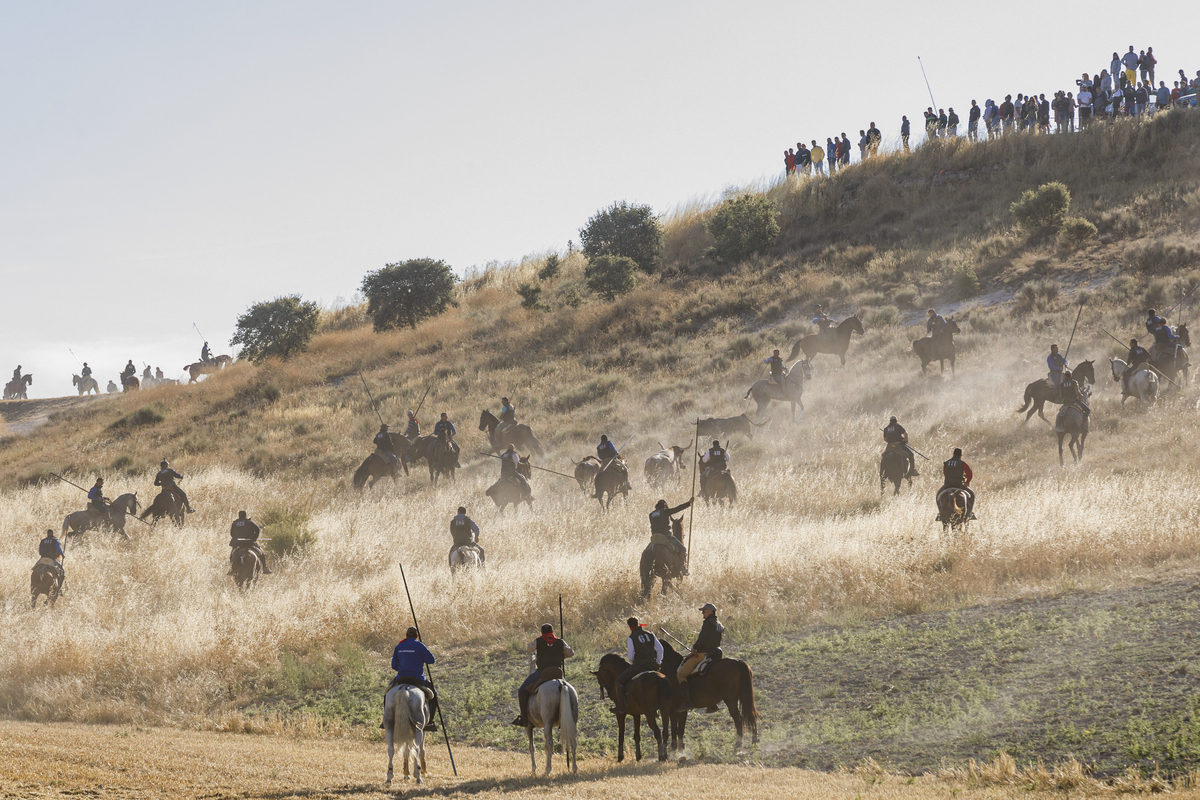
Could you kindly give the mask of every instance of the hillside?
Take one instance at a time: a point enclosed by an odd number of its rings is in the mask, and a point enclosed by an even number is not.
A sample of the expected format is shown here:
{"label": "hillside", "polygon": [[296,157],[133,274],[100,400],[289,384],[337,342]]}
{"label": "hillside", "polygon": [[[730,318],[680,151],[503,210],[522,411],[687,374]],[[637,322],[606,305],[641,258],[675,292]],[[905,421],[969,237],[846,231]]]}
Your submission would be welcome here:
{"label": "hillside", "polygon": [[[286,363],[237,364],[201,383],[65,404],[41,425],[0,440],[0,675],[0,713],[22,719],[215,725],[231,715],[312,714],[338,729],[373,735],[365,713],[391,647],[409,619],[398,567],[402,561],[427,640],[462,683],[453,708],[481,743],[518,745],[496,710],[525,671],[519,648],[564,601],[566,636],[589,659],[622,645],[623,618],[632,611],[680,634],[696,629],[699,602],[716,602],[727,626],[727,654],[746,656],[760,673],[770,748],[755,751],[764,763],[846,764],[882,745],[856,738],[864,730],[896,732],[847,710],[841,758],[814,744],[830,737],[784,714],[822,714],[811,696],[790,712],[781,673],[805,682],[824,624],[904,625],[898,618],[1080,591],[1116,590],[1199,568],[1196,389],[1170,390],[1155,408],[1120,403],[1105,357],[1124,353],[1100,331],[1137,336],[1147,303],[1167,308],[1200,278],[1200,114],[1176,112],[1068,136],[1015,136],[974,146],[958,139],[853,166],[828,181],[795,181],[762,188],[779,206],[782,232],[772,252],[730,267],[708,255],[707,206],[686,207],[667,217],[664,267],[623,298],[601,303],[584,286],[580,253],[563,253],[560,274],[542,283],[547,311],[522,308],[515,286],[535,279],[547,256],[489,270],[459,284],[458,307],[411,330],[376,334],[357,306],[327,314],[308,352]],[[798,421],[777,405],[759,436],[729,444],[741,499],[735,507],[695,509],[691,576],[677,595],[640,602],[635,569],[657,493],[641,480],[641,462],[662,445],[690,443],[695,417],[753,412],[743,397],[773,346],[788,352],[816,301],[838,318],[859,312],[866,334],[854,337],[844,370],[832,356],[818,356]],[[54,612],[29,612],[28,574],[39,533],[84,505],[81,493],[49,476],[56,471],[85,486],[104,473],[110,495],[135,490],[148,502],[154,467],[164,457],[180,470],[196,508],[184,529],[130,527],[131,543],[91,533],[68,554],[70,591]],[[605,515],[568,480],[535,472],[536,511],[496,517],[483,493],[498,472],[475,422],[507,394],[550,452],[534,464],[565,473],[606,433],[627,447],[635,491]],[[456,482],[431,488],[425,471],[361,494],[348,485],[378,426],[359,371],[387,420],[397,425],[429,388],[421,417],[427,429],[442,410],[457,422],[466,466]],[[1014,415],[1026,383],[1041,378],[1050,341],[1066,345],[1080,302],[1085,305],[1069,358],[1098,362],[1091,431],[1083,464],[1062,470],[1046,424]],[[937,464],[922,462],[914,491],[879,497],[880,428],[898,415],[918,448],[936,462],[960,445],[977,475],[979,521],[966,537],[942,537],[932,521]],[[316,541],[244,596],[229,584],[225,533],[238,509],[304,519]],[[1073,214],[1094,221],[1101,235],[1077,250],[1020,233],[1008,208],[1023,192],[1053,180],[1070,187]],[[923,375],[911,349],[928,305],[963,318],[956,373]],[[449,578],[446,522],[460,503],[480,522],[489,556],[486,573]],[[970,717],[924,717],[945,728],[934,753],[989,755],[1012,741]],[[1136,758],[1117,751],[1104,765],[1170,763],[1166,711],[1144,705],[1155,737]],[[696,727],[710,759],[726,759],[731,727],[723,713]],[[461,670],[483,662],[497,679],[477,695]],[[1116,741],[1100,732],[1090,741],[1068,741],[1056,754],[1100,757],[1090,743]],[[0,403],[10,430],[37,409]],[[1002,719],[1035,719],[1038,708],[1013,702]],[[1190,629],[1138,630],[1138,637],[1191,637]],[[676,503],[691,493],[688,476],[663,494]],[[1120,709],[1100,722],[1108,733],[1124,725]],[[1060,726],[1084,724],[1066,704]],[[611,738],[598,708],[597,740]],[[1101,658],[1087,668],[1101,675],[1112,665]]]}

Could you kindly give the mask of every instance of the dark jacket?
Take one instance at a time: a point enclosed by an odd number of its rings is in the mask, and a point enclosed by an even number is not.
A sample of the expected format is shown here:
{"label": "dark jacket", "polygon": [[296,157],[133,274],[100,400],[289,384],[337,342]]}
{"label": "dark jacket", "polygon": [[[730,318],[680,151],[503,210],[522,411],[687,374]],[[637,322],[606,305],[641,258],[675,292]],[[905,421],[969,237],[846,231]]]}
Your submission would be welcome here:
{"label": "dark jacket", "polygon": [[661,646],[653,633],[643,627],[630,635],[628,642],[633,652],[632,662],[633,666],[643,666],[654,667],[659,663],[660,659]]}
{"label": "dark jacket", "polygon": [[64,555],[61,544],[57,538],[47,536],[40,541],[38,551],[40,557],[55,559]]}
{"label": "dark jacket", "polygon": [[535,659],[536,669],[540,671],[550,667],[561,667],[565,665],[565,658],[564,641],[560,638],[555,640],[554,644],[547,644],[544,639],[539,637],[536,641]]}
{"label": "dark jacket", "polygon": [[389,432],[380,431],[375,436],[373,442],[377,448],[385,452],[395,453],[394,445]]}
{"label": "dark jacket", "polygon": [[154,481],[154,486],[167,487],[174,487],[177,481],[183,479],[183,476],[169,467],[158,472]]}
{"label": "dark jacket", "polygon": [[259,526],[251,520],[247,519],[237,519],[231,524],[230,535],[230,546],[243,546],[256,543],[261,532]]}
{"label": "dark jacket", "polygon": [[716,613],[705,619],[695,641],[692,650],[699,652],[709,653],[721,646],[723,627],[717,619]]}
{"label": "dark jacket", "polygon": [[424,665],[435,663],[435,658],[425,645],[415,638],[407,638],[398,643],[394,649],[390,667],[401,677],[412,677],[425,678]]}
{"label": "dark jacket", "polygon": [[651,533],[671,536],[670,521],[670,517],[674,514],[686,509],[691,505],[692,501],[690,500],[677,507],[673,508],[656,509],[650,513],[649,517],[650,521]]}
{"label": "dark jacket", "polygon": [[479,535],[479,529],[476,523],[464,514],[457,514],[450,522],[450,533],[455,547],[476,543]]}
{"label": "dark jacket", "polygon": [[883,429],[883,437],[887,443],[894,443],[905,442],[907,437],[907,433],[904,427],[898,423],[891,423]]}

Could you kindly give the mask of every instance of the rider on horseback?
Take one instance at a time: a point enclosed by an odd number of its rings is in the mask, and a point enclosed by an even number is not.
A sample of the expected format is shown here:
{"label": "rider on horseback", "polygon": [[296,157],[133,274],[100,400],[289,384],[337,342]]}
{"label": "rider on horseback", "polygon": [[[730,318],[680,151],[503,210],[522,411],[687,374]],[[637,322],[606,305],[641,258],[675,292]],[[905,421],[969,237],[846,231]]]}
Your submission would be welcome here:
{"label": "rider on horseback", "polygon": [[47,529],[45,537],[39,543],[38,551],[40,559],[36,564],[50,567],[54,573],[57,582],[58,590],[62,589],[65,578],[65,572],[63,562],[65,555],[60,542],[52,529]]}
{"label": "rider on horseback", "polygon": [[206,364],[210,363],[211,359],[211,351],[209,347],[209,343],[205,341],[201,350],[200,359],[201,363]]}
{"label": "rider on horseback", "polygon": [[18,367],[14,370],[13,375],[13,380],[18,382],[22,380],[23,377],[22,372],[22,366],[18,364]]}
{"label": "rider on horseback", "polygon": [[961,448],[955,448],[951,459],[943,463],[944,482],[939,492],[948,488],[962,489],[968,497],[966,513],[968,519],[975,519],[973,512],[973,506],[975,499],[975,495],[969,485],[973,477],[972,471],[968,464],[962,460],[962,452]]}
{"label": "rider on horseback", "polygon": [[1060,396],[1064,408],[1073,404],[1083,412],[1085,416],[1090,415],[1090,408],[1087,403],[1086,394],[1069,369],[1063,372],[1063,379],[1060,388]]}
{"label": "rider on horseback", "polygon": [[420,436],[420,424],[414,411],[410,410],[407,413],[407,426],[404,435],[411,442]]}
{"label": "rider on horseback", "polygon": [[92,371],[87,362],[83,362],[81,373],[81,378],[84,380],[88,379],[92,374]]}
{"label": "rider on horseback", "polygon": [[1130,339],[1130,348],[1126,359],[1127,365],[1121,376],[1122,389],[1125,394],[1129,394],[1128,381],[1131,376],[1137,371],[1140,365],[1150,361],[1150,355],[1147,350],[1139,345],[1137,338]]}
{"label": "rider on horseback", "polygon": [[1147,309],[1147,318],[1145,322],[1145,328],[1152,337],[1158,327],[1166,323],[1165,319],[1158,316],[1154,308]]}
{"label": "rider on horseback", "polygon": [[456,435],[457,431],[453,423],[449,420],[446,412],[442,412],[440,416],[440,420],[436,423],[433,430],[433,435],[437,438],[439,442],[445,442],[453,451],[457,455],[460,451],[459,446],[453,437]]}
{"label": "rider on horseback", "polygon": [[[613,443],[608,439],[607,435],[602,434],[596,450],[597,456],[601,463],[600,472],[604,472],[611,467],[615,471],[625,476],[626,480],[617,488],[628,488],[628,471],[626,461],[619,456],[619,452]],[[595,498],[601,498],[601,485],[598,479],[595,483]]]}
{"label": "rider on horseback", "polygon": [[[686,564],[687,556],[687,550],[685,545],[671,533],[671,515],[684,510],[691,506],[693,500],[691,499],[674,508],[668,508],[665,499],[659,499],[656,504],[654,509],[649,515],[651,534],[651,543],[665,546],[677,554],[682,561]],[[685,575],[689,574],[686,567],[681,567],[681,574]]]}
{"label": "rider on horseback", "polygon": [[1164,320],[1155,328],[1154,333],[1155,341],[1151,351],[1156,361],[1168,353],[1174,356],[1177,346],[1178,338],[1169,326]]}
{"label": "rider on horseback", "polygon": [[1050,350],[1050,355],[1046,358],[1048,369],[1048,378],[1051,384],[1057,388],[1061,386],[1063,379],[1063,370],[1068,367],[1068,362],[1066,358],[1058,352],[1058,344],[1052,344]]}
{"label": "rider on horseback", "polygon": [[700,461],[707,467],[700,475],[701,492],[706,494],[706,487],[708,480],[712,477],[728,470],[730,455],[721,445],[720,440],[713,440],[712,446],[702,455]]}
{"label": "rider on horseback", "polygon": [[155,369],[155,379],[161,381],[164,379],[164,375],[160,366]]}
{"label": "rider on horseback", "polygon": [[779,385],[783,385],[785,365],[779,350],[775,348],[771,357],[764,359],[764,363],[769,365],[770,369],[770,382]]}
{"label": "rider on horseback", "polygon": [[387,462],[394,470],[399,464],[399,458],[395,451],[393,441],[391,436],[388,432],[388,426],[385,422],[374,437],[373,442],[376,448],[375,453]]}
{"label": "rider on horseback", "polygon": [[677,671],[677,676],[680,693],[680,701],[676,709],[678,711],[686,711],[692,709],[688,676],[714,651],[720,648],[723,631],[723,627],[717,619],[717,608],[711,603],[705,603],[700,609],[704,620],[700,631],[687,658],[681,663]]}
{"label": "rider on horseback", "polygon": [[659,670],[663,659],[664,651],[662,644],[652,632],[635,617],[631,617],[626,620],[630,633],[626,643],[628,659],[632,664],[617,677],[615,688],[615,704],[614,713],[619,715],[627,713],[625,702],[625,692],[627,684],[635,677],[644,672]]}
{"label": "rider on horseback", "polygon": [[935,339],[943,335],[946,325],[946,320],[933,308],[929,308],[927,312],[927,332],[930,337]]}
{"label": "rider on horseback", "polygon": [[479,552],[481,565],[486,561],[486,553],[478,541],[480,533],[478,525],[467,516],[465,507],[459,506],[456,514],[450,522],[450,533],[452,537],[452,545],[449,555],[452,556],[455,550],[462,546],[472,546]]}
{"label": "rider on horseback", "polygon": [[128,380],[136,376],[136,367],[130,358],[120,376],[122,385],[127,385]]}
{"label": "rider on horseback", "polygon": [[915,463],[914,453],[908,446],[908,434],[904,427],[898,423],[897,417],[891,416],[888,426],[883,429],[883,437],[889,448],[896,447],[902,449],[909,463],[909,477],[919,476]]}
{"label": "rider on horseback", "polygon": [[516,424],[516,419],[515,415],[516,411],[515,406],[508,397],[502,397],[499,418],[499,424],[496,430],[497,435],[507,430]]}
{"label": "rider on horseback", "polygon": [[229,545],[231,549],[230,559],[232,564],[228,575],[234,575],[233,560],[238,550],[243,549],[250,550],[258,559],[261,565],[263,574],[272,574],[272,570],[268,566],[264,552],[258,543],[258,539],[261,532],[259,526],[247,517],[247,512],[242,510],[238,512],[238,518],[231,524]]}
{"label": "rider on horseback", "polygon": [[574,651],[564,640],[556,636],[552,625],[548,623],[541,626],[541,635],[527,646],[527,651],[535,653],[535,668],[519,688],[518,695],[520,714],[511,724],[520,727],[529,727],[529,701],[532,690],[541,683],[562,678],[564,674],[565,658],[573,657]]}
{"label": "rider on horseback", "polygon": [[152,371],[151,366],[147,364],[143,372],[142,377],[142,381],[148,381],[152,380]]}
{"label": "rider on horseback", "polygon": [[[421,641],[416,627],[408,627],[405,637],[394,649],[391,664],[396,673],[385,691],[385,704],[387,693],[397,685],[406,685],[427,688],[433,696],[429,703],[429,718],[424,727],[427,732],[437,730],[433,715],[438,705],[438,697],[433,683],[425,678],[425,665],[436,663],[435,657]],[[381,722],[380,729],[384,727]]]}
{"label": "rider on horseback", "polygon": [[814,308],[814,314],[812,318],[812,322],[817,328],[817,334],[818,336],[827,334],[834,324],[823,311],[820,304],[816,304]]}
{"label": "rider on horseback", "polygon": [[160,469],[154,481],[154,485],[161,487],[166,491],[179,497],[185,506],[187,513],[194,513],[195,510],[191,507],[186,493],[177,485],[176,481],[182,480],[184,476],[171,469],[168,461],[164,460],[160,464]]}
{"label": "rider on horseback", "polygon": [[101,516],[106,520],[110,519],[109,514],[109,500],[103,494],[104,478],[98,477],[93,487],[89,490],[87,495],[89,503],[88,508],[92,512]]}
{"label": "rider on horseback", "polygon": [[512,444],[509,444],[506,450],[500,455],[501,463],[501,471],[500,476],[501,480],[507,480],[520,487],[524,496],[532,500],[531,488],[526,478],[518,471],[521,461]]}

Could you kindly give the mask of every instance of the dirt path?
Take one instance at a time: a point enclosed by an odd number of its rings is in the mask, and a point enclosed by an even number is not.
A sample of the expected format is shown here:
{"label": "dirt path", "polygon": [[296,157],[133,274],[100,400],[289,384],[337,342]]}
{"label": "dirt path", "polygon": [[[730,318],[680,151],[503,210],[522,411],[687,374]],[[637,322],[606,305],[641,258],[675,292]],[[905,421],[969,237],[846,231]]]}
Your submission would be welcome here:
{"label": "dirt path", "polygon": [[103,400],[105,395],[84,397],[65,397],[29,400],[0,401],[0,415],[6,426],[8,435],[25,436],[47,422],[50,414],[88,402],[95,402]]}
{"label": "dirt path", "polygon": [[423,787],[397,780],[392,791],[385,791],[386,753],[382,745],[355,740],[306,740],[284,737],[115,726],[51,725],[0,721],[0,798],[337,798],[428,797],[557,797],[638,800],[642,798],[720,797],[757,798],[839,798],[870,797],[882,800],[955,796],[971,798],[1024,798],[1041,795],[1019,784],[976,789],[960,779],[894,777],[874,771],[825,774],[792,768],[766,769],[756,766],[691,765],[678,762],[619,765],[608,759],[584,760],[576,777],[557,772],[550,778],[530,777],[527,755],[472,748],[455,749],[460,776],[451,778],[444,748],[431,749],[428,756],[429,774]]}

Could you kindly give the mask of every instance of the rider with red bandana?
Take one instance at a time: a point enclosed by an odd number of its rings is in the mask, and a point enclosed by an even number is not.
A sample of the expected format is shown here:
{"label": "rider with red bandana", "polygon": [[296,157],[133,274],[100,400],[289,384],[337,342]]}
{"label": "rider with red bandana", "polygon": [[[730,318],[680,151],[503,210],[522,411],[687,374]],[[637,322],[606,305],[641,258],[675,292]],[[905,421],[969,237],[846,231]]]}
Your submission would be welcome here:
{"label": "rider with red bandana", "polygon": [[969,519],[974,519],[973,508],[975,497],[973,490],[969,488],[973,475],[971,468],[962,458],[962,452],[961,448],[955,448],[951,459],[944,462],[943,467],[944,482],[938,494],[943,490],[949,488],[956,488],[963,489],[967,495],[968,499],[966,512]]}

